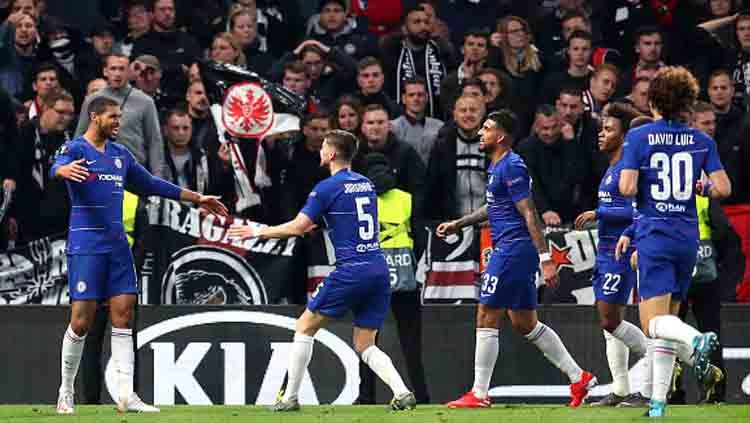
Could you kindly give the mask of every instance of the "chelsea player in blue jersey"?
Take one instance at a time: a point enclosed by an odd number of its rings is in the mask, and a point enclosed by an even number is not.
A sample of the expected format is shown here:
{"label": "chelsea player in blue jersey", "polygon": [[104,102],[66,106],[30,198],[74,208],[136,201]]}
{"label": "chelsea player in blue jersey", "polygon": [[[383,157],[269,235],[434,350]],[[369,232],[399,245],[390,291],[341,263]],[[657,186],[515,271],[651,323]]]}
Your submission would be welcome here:
{"label": "chelsea player in blue jersey", "polygon": [[499,328],[507,309],[513,328],[542,351],[546,358],[565,373],[570,381],[571,407],[578,407],[596,383],[596,377],[579,367],[553,329],[538,321],[536,311],[537,303],[536,274],[541,263],[542,275],[546,283],[554,288],[558,283],[556,267],[550,256],[541,229],[541,223],[531,197],[531,180],[522,158],[511,150],[512,137],[517,128],[517,118],[510,110],[503,110],[489,114],[480,131],[480,147],[490,158],[489,179],[486,190],[486,205],[476,211],[457,220],[439,224],[436,234],[441,237],[457,232],[463,227],[489,220],[494,249],[487,268],[481,277],[481,286],[477,318],[474,386],[470,392],[446,405],[453,408],[490,408],[489,385],[499,353]]}
{"label": "chelsea player in blue jersey", "polygon": [[336,268],[317,288],[303,313],[297,321],[288,369],[288,382],[283,397],[272,407],[274,411],[299,411],[298,393],[305,371],[311,359],[315,334],[331,318],[340,318],[350,311],[354,314],[353,344],[362,359],[393,391],[392,408],[396,410],[413,409],[416,404],[415,396],[408,390],[389,357],[375,345],[376,334],[382,325],[390,305],[389,271],[378,241],[379,230],[376,192],[370,179],[351,171],[351,162],[357,151],[358,140],[352,133],[336,129],[325,136],[320,153],[320,164],[330,170],[331,176],[316,185],[303,208],[293,220],[281,225],[257,229],[249,225],[233,226],[229,232],[231,236],[242,238],[259,237],[263,239],[300,236],[314,228],[316,222],[322,222],[327,228],[335,250]]}
{"label": "chelsea player in blue jersey", "polygon": [[[640,218],[636,226],[636,238],[638,253],[638,289],[641,300],[639,307],[642,328],[651,339],[647,349],[647,360],[651,365],[652,393],[648,415],[652,417],[663,417],[675,359],[681,344],[693,346],[693,367],[700,379],[710,372],[710,354],[718,345],[717,335],[711,332],[702,334],[672,314],[686,298],[697,256],[699,238],[695,199],[696,190],[700,188],[703,194],[719,200],[731,194],[731,185],[719,159],[715,142],[704,133],[685,124],[699,93],[699,85],[694,77],[687,69],[680,67],[665,67],[660,70],[652,81],[649,90],[649,100],[653,113],[658,120],[630,131],[625,138],[622,169],[619,184],[620,192],[627,197],[635,197]],[[698,184],[702,171],[708,175],[710,183]]]}
{"label": "chelsea player in blue jersey", "polygon": [[178,187],[153,176],[139,164],[125,147],[110,140],[118,131],[122,113],[118,103],[111,98],[101,97],[91,101],[88,110],[91,122],[85,134],[61,146],[50,172],[51,176],[65,179],[72,206],[68,239],[66,247],[70,298],[72,303],[71,320],[63,338],[61,360],[61,382],[57,406],[58,414],[72,414],[74,410],[74,381],[79,365],[86,335],[93,322],[98,302],[108,299],[111,312],[112,331],[111,342],[112,357],[117,373],[118,390],[117,407],[120,412],[159,412],[158,408],[145,404],[133,391],[134,348],[130,324],[138,290],[133,259],[124,229],[122,212],[124,187],[142,195],[154,195],[196,203],[212,214],[227,215],[227,209],[219,202],[218,197],[206,196]]}
{"label": "chelsea player in blue jersey", "polygon": [[639,112],[632,107],[623,103],[611,103],[605,107],[598,142],[599,150],[608,155],[610,166],[605,173],[598,190],[598,206],[596,210],[584,212],[575,221],[576,228],[581,229],[590,221],[597,220],[598,240],[596,259],[592,283],[595,295],[597,308],[606,343],[606,354],[613,380],[611,393],[592,405],[597,406],[616,406],[621,403],[633,404],[642,398],[641,392],[630,397],[628,370],[629,350],[642,356],[646,353],[647,338],[638,327],[624,320],[625,308],[632,291],[636,284],[636,273],[630,266],[630,257],[633,252],[632,244],[621,256],[615,257],[615,248],[620,237],[633,221],[632,199],[623,197],[619,191],[618,185],[623,164],[622,157],[624,137],[633,120],[639,116]]}

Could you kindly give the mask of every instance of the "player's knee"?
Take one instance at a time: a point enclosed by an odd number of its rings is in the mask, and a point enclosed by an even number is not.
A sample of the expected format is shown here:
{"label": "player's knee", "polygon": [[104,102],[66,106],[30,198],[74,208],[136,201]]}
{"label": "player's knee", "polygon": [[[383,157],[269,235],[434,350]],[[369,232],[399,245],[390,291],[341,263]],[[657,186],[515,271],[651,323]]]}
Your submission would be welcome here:
{"label": "player's knee", "polygon": [[477,328],[499,328],[500,313],[487,308],[488,307],[480,306],[477,311],[477,320],[476,322]]}
{"label": "player's knee", "polygon": [[92,321],[85,317],[81,316],[79,317],[73,317],[70,322],[70,326],[73,332],[77,335],[81,337],[87,334],[92,324]]}
{"label": "player's knee", "polygon": [[620,324],[621,320],[615,317],[605,316],[600,317],[600,327],[604,330],[610,333],[614,332]]}
{"label": "player's knee", "polygon": [[375,343],[368,341],[370,340],[355,340],[354,342],[354,346],[355,352],[359,355],[360,355],[374,344]]}
{"label": "player's knee", "polygon": [[118,328],[130,328],[130,324],[132,320],[132,310],[123,310],[116,312],[112,312],[111,321],[113,327]]}
{"label": "player's knee", "polygon": [[530,322],[523,320],[518,319],[511,322],[513,329],[518,333],[525,336],[532,332],[536,325],[536,322]]}

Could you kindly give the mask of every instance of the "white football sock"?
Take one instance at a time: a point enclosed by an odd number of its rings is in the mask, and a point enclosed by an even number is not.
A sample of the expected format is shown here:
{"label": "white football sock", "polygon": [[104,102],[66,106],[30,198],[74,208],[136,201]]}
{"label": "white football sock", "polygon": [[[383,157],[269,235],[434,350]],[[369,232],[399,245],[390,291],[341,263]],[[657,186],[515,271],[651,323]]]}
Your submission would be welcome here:
{"label": "white football sock", "polygon": [[646,353],[647,339],[645,335],[638,327],[631,323],[623,320],[612,333],[613,336],[623,342],[629,349],[631,351],[643,357]]}
{"label": "white football sock", "polygon": [[362,352],[361,356],[363,360],[384,383],[389,386],[395,396],[399,396],[410,392],[404,383],[400,375],[394,366],[390,357],[376,346],[372,345]]}
{"label": "white football sock", "polygon": [[300,387],[306,370],[310,362],[312,355],[314,342],[314,338],[298,332],[294,333],[293,344],[290,353],[287,373],[288,373],[287,383],[283,398],[284,401],[289,401],[297,398]]}
{"label": "white football sock", "polygon": [[112,356],[117,374],[118,390],[119,399],[127,400],[133,391],[134,355],[132,329],[118,328],[113,327],[111,335],[111,348]]}
{"label": "white football sock", "polygon": [[86,337],[86,335],[80,336],[76,335],[69,325],[64,334],[61,351],[61,384],[59,390],[60,393],[74,393],[74,383],[81,359]]}
{"label": "white football sock", "polygon": [[628,367],[629,349],[623,342],[604,329],[605,344],[606,346],[606,354],[613,381],[612,384],[612,392],[621,397],[627,396],[630,392],[630,388],[628,374]]}
{"label": "white football sock", "polygon": [[577,382],[581,379],[583,371],[574,360],[555,331],[538,320],[536,327],[528,334],[524,336],[536,346],[545,356],[549,361],[564,372],[568,377],[571,383]]}
{"label": "white football sock", "polygon": [[499,353],[499,330],[490,328],[477,328],[476,333],[475,360],[475,371],[474,384],[472,390],[476,397],[483,399],[488,396],[489,385]]}
{"label": "white football sock", "polygon": [[694,352],[694,348],[692,344],[676,343],[676,351],[677,357],[681,362],[681,363],[690,367],[694,366],[695,362],[693,354]]}
{"label": "white football sock", "polygon": [[654,340],[647,338],[647,348],[645,358],[644,374],[644,378],[643,385],[641,389],[641,394],[646,398],[651,398],[653,393],[653,360],[654,344]]}
{"label": "white football sock", "polygon": [[658,401],[665,402],[670,388],[673,369],[676,356],[676,342],[670,340],[660,339],[655,339],[653,351],[653,394],[651,398]]}
{"label": "white football sock", "polygon": [[649,323],[649,337],[656,339],[663,339],[692,345],[694,338],[701,335],[699,331],[684,322],[677,317],[672,315],[661,315],[652,318]]}

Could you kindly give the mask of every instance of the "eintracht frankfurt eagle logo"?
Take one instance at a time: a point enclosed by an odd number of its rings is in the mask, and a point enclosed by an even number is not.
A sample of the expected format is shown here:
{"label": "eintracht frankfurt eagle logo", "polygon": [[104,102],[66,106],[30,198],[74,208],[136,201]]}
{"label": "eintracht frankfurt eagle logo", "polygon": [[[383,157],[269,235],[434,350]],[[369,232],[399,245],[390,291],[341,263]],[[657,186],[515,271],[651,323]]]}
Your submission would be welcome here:
{"label": "eintracht frankfurt eagle logo", "polygon": [[222,109],[222,117],[226,130],[233,136],[240,138],[262,138],[268,130],[272,129],[274,122],[274,116],[271,98],[258,83],[243,82],[231,86],[227,91]]}

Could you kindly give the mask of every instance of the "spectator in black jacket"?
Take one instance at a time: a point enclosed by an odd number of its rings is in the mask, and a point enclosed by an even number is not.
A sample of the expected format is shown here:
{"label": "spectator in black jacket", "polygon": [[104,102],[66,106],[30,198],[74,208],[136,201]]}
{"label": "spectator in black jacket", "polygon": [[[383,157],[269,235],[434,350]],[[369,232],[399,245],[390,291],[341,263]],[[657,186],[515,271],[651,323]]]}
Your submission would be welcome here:
{"label": "spectator in black jacket", "polygon": [[302,133],[292,140],[276,141],[268,149],[268,163],[273,186],[271,194],[273,198],[269,203],[278,210],[271,211],[273,218],[282,221],[292,219],[305,203],[308,196],[317,183],[329,176],[327,169],[320,167],[320,152],[325,134],[331,129],[331,116],[328,112],[321,110],[306,115],[301,122]]}
{"label": "spectator in black jacket", "polygon": [[379,56],[377,41],[374,36],[367,31],[366,23],[359,20],[355,17],[347,15],[347,0],[322,0],[320,3],[319,14],[311,16],[307,31],[308,37],[319,41],[325,45],[339,47],[347,54],[359,60],[368,56]]}
{"label": "spectator in black jacket", "polygon": [[440,99],[442,111],[446,117],[451,115],[452,107],[456,99],[461,96],[459,90],[464,80],[478,76],[478,72],[487,66],[490,46],[490,37],[487,31],[472,29],[464,35],[461,51],[463,59],[456,71],[450,73],[443,81],[441,85],[441,95]]}
{"label": "spectator in black jacket", "polygon": [[593,208],[593,204],[584,202],[583,195],[584,184],[588,182],[587,174],[588,166],[586,158],[581,155],[579,147],[573,143],[566,142],[561,131],[563,124],[562,119],[556,109],[549,105],[543,105],[538,107],[533,128],[533,134],[519,143],[518,151],[524,159],[533,182],[533,197],[545,225],[571,224],[582,211]]}
{"label": "spectator in black jacket", "polygon": [[43,110],[44,104],[44,98],[60,88],[59,77],[59,69],[54,65],[50,63],[41,63],[34,71],[34,75],[32,83],[32,88],[36,96],[27,102],[29,111],[28,114],[29,119],[39,116]]}
{"label": "spectator in black jacket", "polygon": [[480,98],[472,96],[462,96],[456,102],[453,112],[453,123],[447,124],[439,131],[438,136],[429,158],[426,182],[425,211],[427,217],[443,221],[453,219],[466,214],[466,210],[473,210],[483,205],[486,185],[486,171],[488,163],[485,155],[479,148],[479,132],[485,113],[484,102]]}
{"label": "spectator in black jacket", "polygon": [[152,15],[149,9],[147,0],[132,0],[123,5],[123,14],[127,21],[127,33],[126,37],[118,42],[115,46],[115,50],[120,53],[130,57],[135,43],[143,36],[148,33],[151,27],[152,19]]}
{"label": "spectator in black jacket", "polygon": [[186,32],[180,31],[175,28],[175,17],[176,13],[174,0],[155,0],[152,7],[153,18],[151,31],[139,38],[134,46],[130,57],[135,58],[145,54],[155,56],[159,61],[164,74],[165,85],[161,88],[168,93],[179,96],[184,93],[188,82],[186,75],[187,69],[195,62],[201,58],[201,50],[194,38]]}
{"label": "spectator in black jacket", "polygon": [[[750,145],[747,118],[733,106],[725,108],[726,112],[722,112],[716,105],[700,101],[694,107],[692,120],[693,126],[704,131],[716,141],[719,154],[722,163],[732,184],[732,194],[721,202],[725,204],[736,204],[750,201],[749,186],[746,180],[750,173],[745,169],[750,157]],[[712,83],[709,86],[709,95],[713,92],[712,103],[717,100],[722,103],[728,101],[731,105],[731,92],[727,88],[731,87],[731,83],[720,75],[712,79]]]}
{"label": "spectator in black jacket", "polygon": [[245,67],[263,76],[267,76],[274,61],[274,58],[266,52],[261,51],[257,31],[257,13],[254,13],[254,9],[239,9],[230,14],[228,23],[230,32],[235,39],[240,45],[245,58]]}
{"label": "spectator in black jacket", "polygon": [[47,95],[44,100],[45,104],[41,115],[26,122],[20,129],[10,154],[13,158],[13,166],[17,188],[13,213],[18,223],[21,242],[28,242],[49,235],[65,231],[67,227],[69,212],[68,198],[65,183],[49,176],[49,170],[54,160],[55,154],[62,144],[71,139],[70,125],[75,115],[74,100],[69,93],[58,90]]}
{"label": "spectator in black jacket", "polygon": [[[2,183],[0,187],[3,191],[14,191],[17,186],[15,173],[11,169],[16,162],[13,144],[17,136],[17,130],[15,104],[21,104],[18,102],[14,103],[11,96],[0,86],[0,182]],[[11,224],[10,219],[6,219],[0,222],[0,250],[4,250],[11,234],[14,240],[17,235],[17,224],[14,220]]]}
{"label": "spectator in black jacket", "polygon": [[384,85],[385,79],[381,62],[374,57],[366,57],[359,62],[357,78],[358,95],[364,107],[370,104],[382,104],[388,111],[390,117],[395,118],[401,115],[401,107],[394,102],[384,89]]}
{"label": "spectator in black jacket", "polygon": [[272,80],[281,81],[285,64],[294,60],[301,60],[305,65],[307,75],[310,79],[310,87],[308,92],[321,103],[330,105],[335,103],[336,98],[343,93],[354,91],[354,82],[357,71],[357,63],[341,49],[337,47],[329,47],[315,40],[307,40],[301,43],[292,52],[288,52],[278,61],[273,66],[269,76]]}
{"label": "spectator in black jacket", "polygon": [[381,56],[386,77],[387,92],[394,96],[397,103],[401,105],[401,84],[407,79],[417,76],[423,77],[428,82],[428,97],[427,116],[441,118],[440,105],[441,85],[442,81],[456,66],[455,52],[450,44],[441,39],[434,39],[431,35],[428,16],[422,7],[417,6],[406,10],[403,15],[402,24],[402,33],[385,37],[382,42],[381,49]]}
{"label": "spectator in black jacket", "polygon": [[592,70],[590,64],[592,52],[592,38],[590,33],[578,31],[571,35],[567,42],[566,57],[567,69],[563,71],[559,72],[548,73],[546,77],[543,81],[539,93],[539,104],[552,104],[558,96],[558,95],[563,88],[575,88],[583,91],[588,88]]}
{"label": "spectator in black jacket", "polygon": [[170,110],[165,117],[164,131],[165,147],[165,179],[181,187],[205,194],[224,195],[224,188],[232,177],[229,167],[209,166],[209,158],[204,148],[193,143],[192,122],[191,116],[183,109],[176,108]]}
{"label": "spectator in black jacket", "polygon": [[390,122],[387,110],[381,104],[372,104],[364,108],[361,128],[363,139],[367,144],[367,152],[379,152],[386,156],[394,169],[396,181],[396,187],[412,194],[412,227],[419,227],[417,224],[423,216],[422,206],[425,178],[425,168],[416,150],[408,144],[396,138],[390,130]]}

